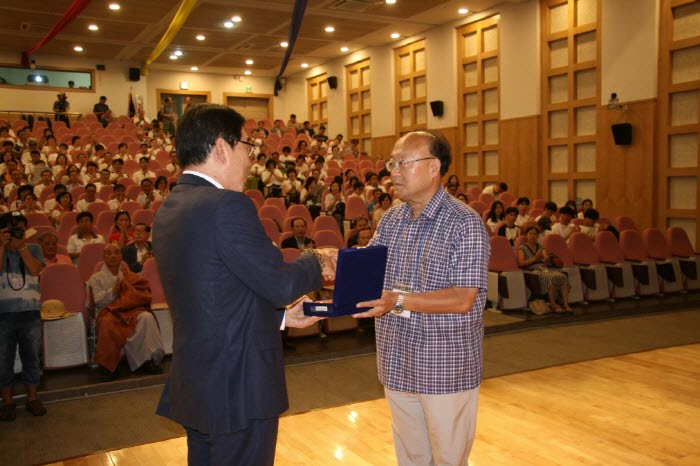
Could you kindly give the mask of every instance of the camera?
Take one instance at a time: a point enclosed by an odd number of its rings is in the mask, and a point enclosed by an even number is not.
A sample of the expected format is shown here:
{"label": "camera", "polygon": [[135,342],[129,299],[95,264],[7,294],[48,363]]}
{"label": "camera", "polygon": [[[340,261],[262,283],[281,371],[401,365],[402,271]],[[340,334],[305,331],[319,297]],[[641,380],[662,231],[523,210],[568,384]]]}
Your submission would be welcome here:
{"label": "camera", "polygon": [[0,218],[0,229],[6,228],[11,237],[18,239],[23,239],[25,235],[27,220],[20,212],[15,211],[4,214]]}
{"label": "camera", "polygon": [[25,235],[25,228],[20,226],[14,226],[8,229],[8,231],[11,237],[18,239],[23,239]]}

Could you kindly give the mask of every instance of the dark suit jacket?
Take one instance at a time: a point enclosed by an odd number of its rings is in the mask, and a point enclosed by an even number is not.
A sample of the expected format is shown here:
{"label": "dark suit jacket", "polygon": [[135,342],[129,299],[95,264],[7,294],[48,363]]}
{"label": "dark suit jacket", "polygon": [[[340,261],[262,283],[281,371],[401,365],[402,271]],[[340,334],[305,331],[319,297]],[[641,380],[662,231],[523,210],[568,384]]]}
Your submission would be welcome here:
{"label": "dark suit jacket", "polygon": [[[137,250],[135,244],[132,242],[122,248],[122,252],[123,260],[128,266],[131,271],[137,273],[141,273],[143,266],[138,260]],[[149,240],[147,243],[147,248],[149,251],[152,250],[152,245]]]}
{"label": "dark suit jacket", "polygon": [[[293,236],[282,241],[281,245],[281,249],[287,248],[291,248],[298,249],[297,239]],[[310,238],[306,237],[304,239],[304,245],[307,246],[308,244],[313,242],[314,241]]]}
{"label": "dark suit jacket", "polygon": [[280,252],[265,234],[252,201],[242,193],[216,188],[201,177],[187,174],[180,178],[177,186],[159,209],[154,220],[154,251],[165,294],[172,314],[174,335],[171,371],[156,413],[203,433],[226,434],[247,428],[250,419],[267,419],[277,417],[288,408],[280,327],[283,312],[274,310],[291,302],[305,293],[321,287],[321,269],[315,257],[303,257],[293,263],[285,263]]}

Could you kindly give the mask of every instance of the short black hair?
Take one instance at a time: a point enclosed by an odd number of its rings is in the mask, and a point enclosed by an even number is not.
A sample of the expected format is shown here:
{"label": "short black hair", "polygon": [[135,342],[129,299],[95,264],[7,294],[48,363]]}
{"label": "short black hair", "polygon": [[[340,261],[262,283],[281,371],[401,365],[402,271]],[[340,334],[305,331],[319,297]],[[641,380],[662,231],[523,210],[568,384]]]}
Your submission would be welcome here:
{"label": "short black hair", "polygon": [[518,215],[519,214],[519,210],[515,207],[509,207],[505,210],[505,214],[514,214]]}
{"label": "short black hair", "polygon": [[62,190],[66,190],[67,189],[65,185],[60,183],[56,184],[55,184],[53,188],[53,191],[56,192],[62,189]]}
{"label": "short black hair", "polygon": [[97,144],[94,146],[94,150],[96,151],[100,150],[104,150],[106,148],[101,144]]}
{"label": "short black hair", "polygon": [[319,163],[325,163],[325,158],[323,156],[319,156],[314,160],[314,164]]}
{"label": "short black hair", "polygon": [[286,170],[286,174],[288,175],[293,172],[295,174],[297,174],[297,171],[293,168],[289,168]]}
{"label": "short black hair", "polygon": [[545,203],[544,208],[546,210],[557,211],[558,207],[557,204],[551,201],[549,201]]}
{"label": "short black hair", "polygon": [[357,180],[359,181],[355,181],[352,186],[353,190],[358,189],[362,189],[364,188],[364,184],[361,181]]}
{"label": "short black hair", "polygon": [[153,184],[153,183],[150,178],[144,178],[143,180],[142,178],[140,185],[143,186],[145,182],[146,183],[150,183]]}
{"label": "short black hair", "polygon": [[230,144],[241,138],[241,131],[245,122],[244,117],[234,110],[226,106],[213,104],[201,104],[186,112],[179,121],[176,135],[178,142],[177,154],[179,163],[182,167],[201,165],[206,161],[217,139],[222,138]]}
{"label": "short black hair", "polygon": [[503,182],[499,182],[501,183],[498,183],[499,188],[504,192],[508,191],[508,187],[507,183]]}
{"label": "short black hair", "polygon": [[379,204],[381,204],[384,200],[388,199],[388,200],[392,201],[391,195],[387,193],[382,193],[384,194],[381,194],[378,200]]}
{"label": "short black hair", "polygon": [[530,201],[528,197],[521,197],[517,199],[516,205],[524,204],[526,205],[530,205]]}
{"label": "short black hair", "polygon": [[575,212],[569,207],[565,205],[559,210],[560,215],[566,215],[575,216]]}
{"label": "short black hair", "polygon": [[78,214],[76,217],[76,223],[79,223],[82,218],[88,218],[92,221],[90,222],[94,221],[94,218],[92,214],[88,211],[84,211],[79,213]]}
{"label": "short black hair", "polygon": [[276,168],[277,164],[274,159],[270,159],[266,161],[265,166],[266,169],[270,167],[270,165],[271,165]]}
{"label": "short black hair", "polygon": [[552,222],[550,217],[543,216],[537,221],[537,225],[545,230],[551,229],[551,226]]}
{"label": "short black hair", "polygon": [[596,221],[600,218],[599,212],[595,209],[592,208],[587,210],[584,213],[584,218],[594,220],[592,221]]}
{"label": "short black hair", "polygon": [[89,183],[85,185],[85,190],[86,192],[88,188],[92,187],[96,189],[96,185],[93,183]]}
{"label": "short black hair", "polygon": [[150,163],[150,159],[151,158],[147,157],[144,156],[139,158],[139,163],[144,161],[145,159],[145,161]]}
{"label": "short black hair", "polygon": [[294,226],[294,222],[298,221],[296,220],[301,220],[303,223],[305,227],[307,224],[306,220],[302,217],[296,217],[291,221],[291,225]]}

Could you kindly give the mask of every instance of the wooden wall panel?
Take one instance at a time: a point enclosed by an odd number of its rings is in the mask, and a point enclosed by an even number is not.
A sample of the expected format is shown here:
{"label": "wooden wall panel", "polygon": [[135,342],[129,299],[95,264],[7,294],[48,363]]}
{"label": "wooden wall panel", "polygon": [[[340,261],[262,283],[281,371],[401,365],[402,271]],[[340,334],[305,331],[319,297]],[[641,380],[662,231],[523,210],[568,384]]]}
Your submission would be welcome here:
{"label": "wooden wall panel", "polygon": [[[620,215],[632,216],[640,230],[657,224],[654,217],[659,206],[654,173],[655,161],[655,116],[657,104],[656,100],[649,100],[630,103],[626,103],[628,110],[624,112],[620,110],[611,110],[604,106],[597,107],[597,158],[596,209],[605,217],[612,219]],[[617,123],[630,123],[633,127],[632,144],[627,146],[615,145],[610,126]]]}
{"label": "wooden wall panel", "polygon": [[391,136],[387,136],[372,138],[372,151],[371,155],[375,156],[379,159],[386,160],[388,159],[395,143],[400,137],[392,135]]}
{"label": "wooden wall panel", "polygon": [[542,172],[540,152],[540,141],[541,119],[539,115],[500,121],[500,133],[501,146],[499,162],[499,173],[502,180],[508,183],[510,192],[516,196],[526,196],[532,199],[542,197],[544,190],[542,184]]}

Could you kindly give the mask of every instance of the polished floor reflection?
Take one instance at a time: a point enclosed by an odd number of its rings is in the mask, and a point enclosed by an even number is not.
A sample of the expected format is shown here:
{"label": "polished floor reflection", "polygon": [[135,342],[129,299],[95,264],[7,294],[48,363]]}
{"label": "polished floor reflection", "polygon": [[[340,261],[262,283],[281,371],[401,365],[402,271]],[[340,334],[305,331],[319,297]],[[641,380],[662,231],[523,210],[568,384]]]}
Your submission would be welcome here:
{"label": "polished floor reflection", "polygon": [[[700,405],[697,393],[697,382],[700,378],[700,343],[577,363],[489,379],[482,384],[476,441],[469,465],[576,465],[580,464],[641,465],[700,464],[700,423]],[[276,465],[395,465],[391,435],[389,411],[384,398],[281,418]],[[65,461],[53,464],[69,466],[186,465],[186,443],[183,437]]]}

